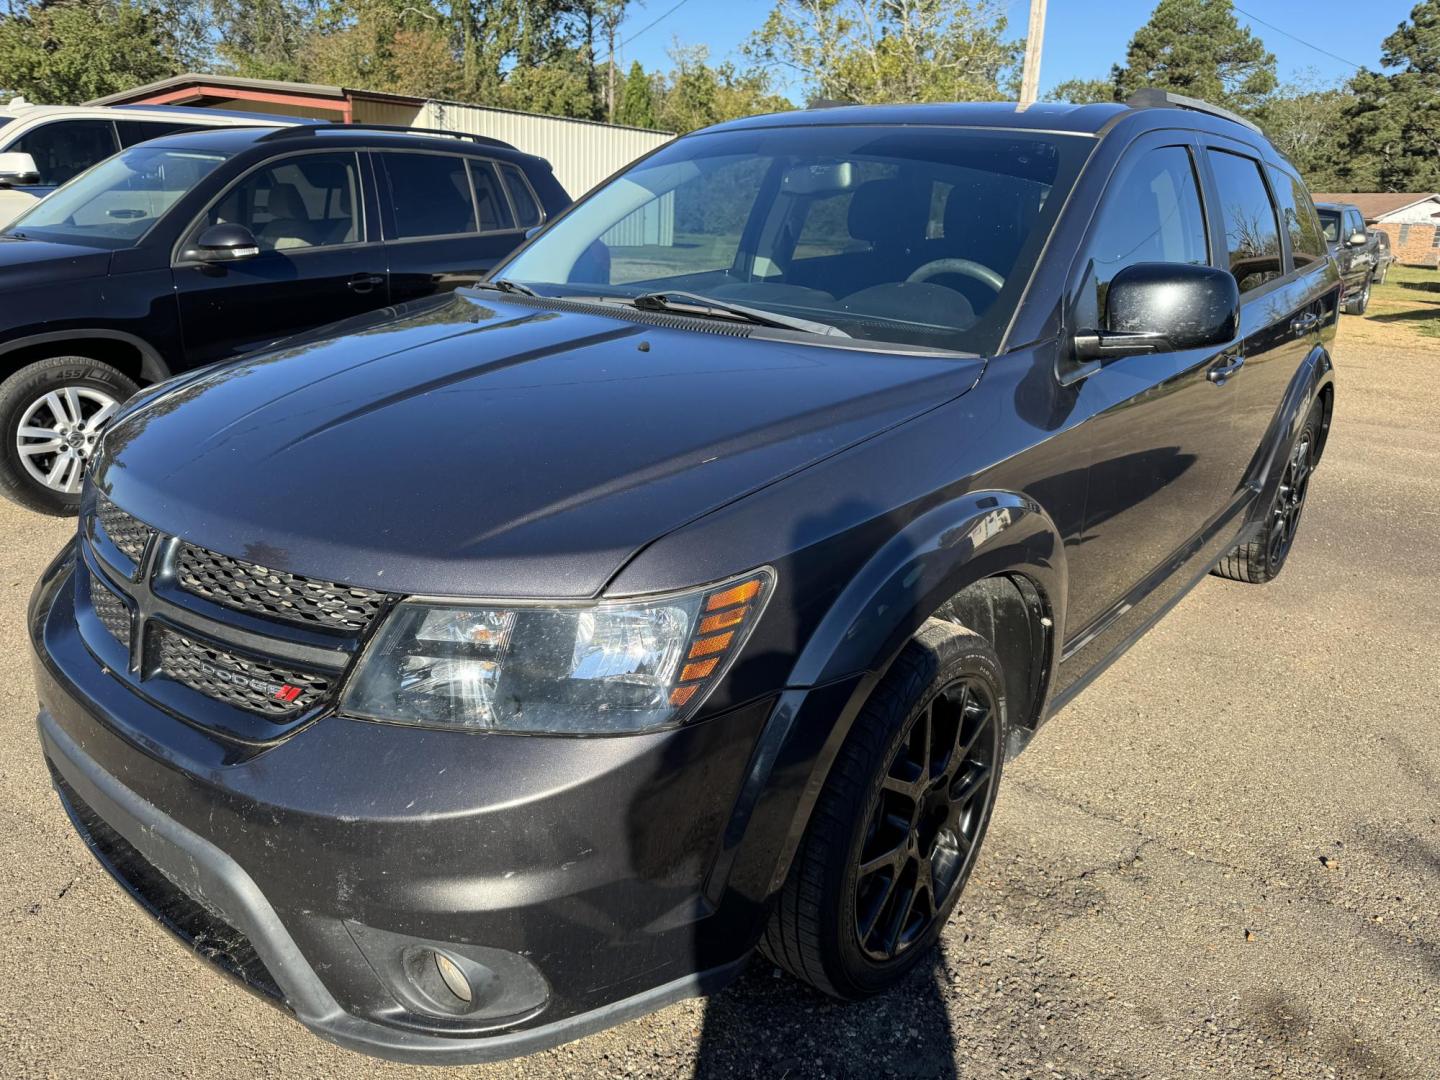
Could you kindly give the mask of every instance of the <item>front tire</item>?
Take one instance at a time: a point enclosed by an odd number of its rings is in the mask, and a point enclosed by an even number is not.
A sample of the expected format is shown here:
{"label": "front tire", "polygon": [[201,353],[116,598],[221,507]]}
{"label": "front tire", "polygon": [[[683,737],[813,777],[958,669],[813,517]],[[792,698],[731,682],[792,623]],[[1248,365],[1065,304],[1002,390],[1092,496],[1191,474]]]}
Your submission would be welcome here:
{"label": "front tire", "polygon": [[999,660],[988,642],[963,628],[932,617],[908,643],[865,706],[836,758],[759,948],[774,963],[826,994],[851,1001],[883,992],[902,980],[933,948],[968,879],[989,823],[1003,764],[1006,729],[1004,682]]}
{"label": "front tire", "polygon": [[82,480],[106,422],[138,388],[134,382],[112,366],[83,356],[58,356],[31,363],[0,382],[0,493],[21,505],[42,513],[63,516],[77,513]]}
{"label": "front tire", "polygon": [[1367,275],[1362,288],[1358,294],[1346,302],[1345,309],[1347,313],[1355,315],[1364,315],[1368,307],[1372,286],[1372,277]]}

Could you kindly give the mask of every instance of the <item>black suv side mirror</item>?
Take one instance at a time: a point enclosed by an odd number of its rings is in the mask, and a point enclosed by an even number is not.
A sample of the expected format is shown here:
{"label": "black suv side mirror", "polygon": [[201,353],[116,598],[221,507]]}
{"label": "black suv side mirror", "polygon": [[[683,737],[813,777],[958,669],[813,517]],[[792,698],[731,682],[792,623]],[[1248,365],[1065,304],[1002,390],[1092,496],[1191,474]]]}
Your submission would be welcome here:
{"label": "black suv side mirror", "polygon": [[206,227],[199,236],[194,247],[185,254],[201,262],[214,263],[231,262],[255,257],[260,253],[258,243],[250,230],[240,224],[223,223]]}
{"label": "black suv side mirror", "polygon": [[1226,345],[1236,337],[1239,324],[1239,291],[1232,274],[1212,267],[1169,263],[1140,263],[1123,268],[1112,279],[1107,290],[1102,330],[1081,330],[1074,337],[1075,356],[1080,361]]}
{"label": "black suv side mirror", "polygon": [[1366,244],[1368,239],[1367,234],[1362,231],[1356,231],[1351,234],[1347,240],[1348,246],[1362,246]]}

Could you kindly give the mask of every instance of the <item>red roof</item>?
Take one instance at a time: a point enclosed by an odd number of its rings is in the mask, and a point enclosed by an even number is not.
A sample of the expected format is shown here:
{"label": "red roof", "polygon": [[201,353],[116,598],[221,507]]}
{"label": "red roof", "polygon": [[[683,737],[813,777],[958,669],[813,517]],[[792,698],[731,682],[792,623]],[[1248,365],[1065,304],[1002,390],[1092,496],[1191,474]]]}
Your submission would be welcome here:
{"label": "red roof", "polygon": [[[1418,193],[1312,193],[1315,202],[1349,203],[1358,207],[1367,223],[1372,223],[1382,217],[1411,207],[1428,200],[1435,200],[1440,203],[1440,194],[1432,192]],[[1435,210],[1440,211],[1440,204]]]}

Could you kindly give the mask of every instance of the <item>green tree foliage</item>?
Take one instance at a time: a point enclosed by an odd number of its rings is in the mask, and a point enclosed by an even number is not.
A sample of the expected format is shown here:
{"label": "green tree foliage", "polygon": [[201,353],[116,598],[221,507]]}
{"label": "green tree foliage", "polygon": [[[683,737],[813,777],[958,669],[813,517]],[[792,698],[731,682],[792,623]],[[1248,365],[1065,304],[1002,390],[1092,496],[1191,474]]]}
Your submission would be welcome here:
{"label": "green tree foliage", "polygon": [[1055,85],[1045,96],[1045,100],[1079,104],[1089,104],[1115,101],[1115,86],[1113,81],[1105,79],[1077,79],[1066,80]]}
{"label": "green tree foliage", "polygon": [[1337,190],[1346,184],[1338,169],[1345,158],[1344,146],[1346,111],[1350,99],[1341,85],[1328,85],[1311,74],[1279,87],[1256,111],[1255,118],[1278,149],[1295,164],[1312,188],[1319,190]]}
{"label": "green tree foliage", "polygon": [[47,103],[77,103],[178,73],[187,59],[179,39],[166,24],[166,10],[160,6],[128,0],[65,0],[59,3],[26,5],[0,18],[0,87],[21,93],[32,100]]}
{"label": "green tree foliage", "polygon": [[1251,32],[1237,22],[1230,0],[1160,0],[1147,23],[1139,28],[1129,43],[1125,65],[1115,65],[1112,75],[1118,101],[1141,87],[1159,87],[1243,112],[1257,108],[1276,87],[1275,58]]}
{"label": "green tree foliage", "polygon": [[304,51],[312,33],[316,12],[309,3],[298,3],[293,0],[210,0],[218,62],[242,77],[288,80],[296,80],[305,77]]}
{"label": "green tree foliage", "polygon": [[618,123],[637,127],[652,128],[657,126],[655,99],[650,78],[637,60],[632,65],[622,87],[614,119]]}
{"label": "green tree foliage", "polygon": [[1353,99],[1346,112],[1348,128],[1344,170],[1347,190],[1440,191],[1440,0],[1424,0],[1412,9],[1411,17],[1382,42],[1381,72],[1363,70],[1349,84]]}
{"label": "green tree foliage", "polygon": [[708,49],[704,46],[676,47],[669,52],[673,65],[671,73],[659,82],[657,117],[659,128],[683,133],[712,124],[751,115],[792,108],[789,101],[772,92],[768,77],[756,70],[743,71],[728,61],[715,66],[708,63]]}
{"label": "green tree foliage", "polygon": [[1023,43],[1006,40],[1005,6],[986,0],[779,0],[775,8],[744,48],[747,55],[761,69],[785,68],[797,74],[810,94],[823,99],[861,103],[988,100],[1001,98],[1023,49]]}

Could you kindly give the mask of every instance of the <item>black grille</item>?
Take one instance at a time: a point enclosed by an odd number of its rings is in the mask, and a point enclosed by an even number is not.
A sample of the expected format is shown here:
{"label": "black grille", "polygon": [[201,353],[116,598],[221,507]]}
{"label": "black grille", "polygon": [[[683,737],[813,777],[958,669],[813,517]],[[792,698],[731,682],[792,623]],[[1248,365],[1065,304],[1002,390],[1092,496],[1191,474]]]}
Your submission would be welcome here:
{"label": "black grille", "polygon": [[357,632],[367,628],[386,600],[386,593],[303,577],[226,556],[184,542],[178,548],[177,577],[183,589],[211,601],[261,617],[266,617],[311,627]]}
{"label": "black grille", "polygon": [[228,923],[222,913],[186,893],[90,807],[47,760],[52,779],[79,834],[109,871],[158,921],[196,951],[257,992],[284,1004],[284,995],[246,935]]}
{"label": "black grille", "polygon": [[92,607],[103,626],[115,639],[128,648],[130,641],[131,624],[129,610],[123,601],[98,581],[92,573],[90,581],[90,594]]}
{"label": "black grille", "polygon": [[229,705],[265,716],[280,719],[292,717],[317,703],[327,691],[329,683],[323,676],[240,656],[219,647],[202,642],[167,627],[157,628],[158,642],[156,649],[160,673],[202,694]]}
{"label": "black grille", "polygon": [[103,497],[97,500],[95,515],[100,527],[120,551],[138,565],[151,532],[149,528]]}

